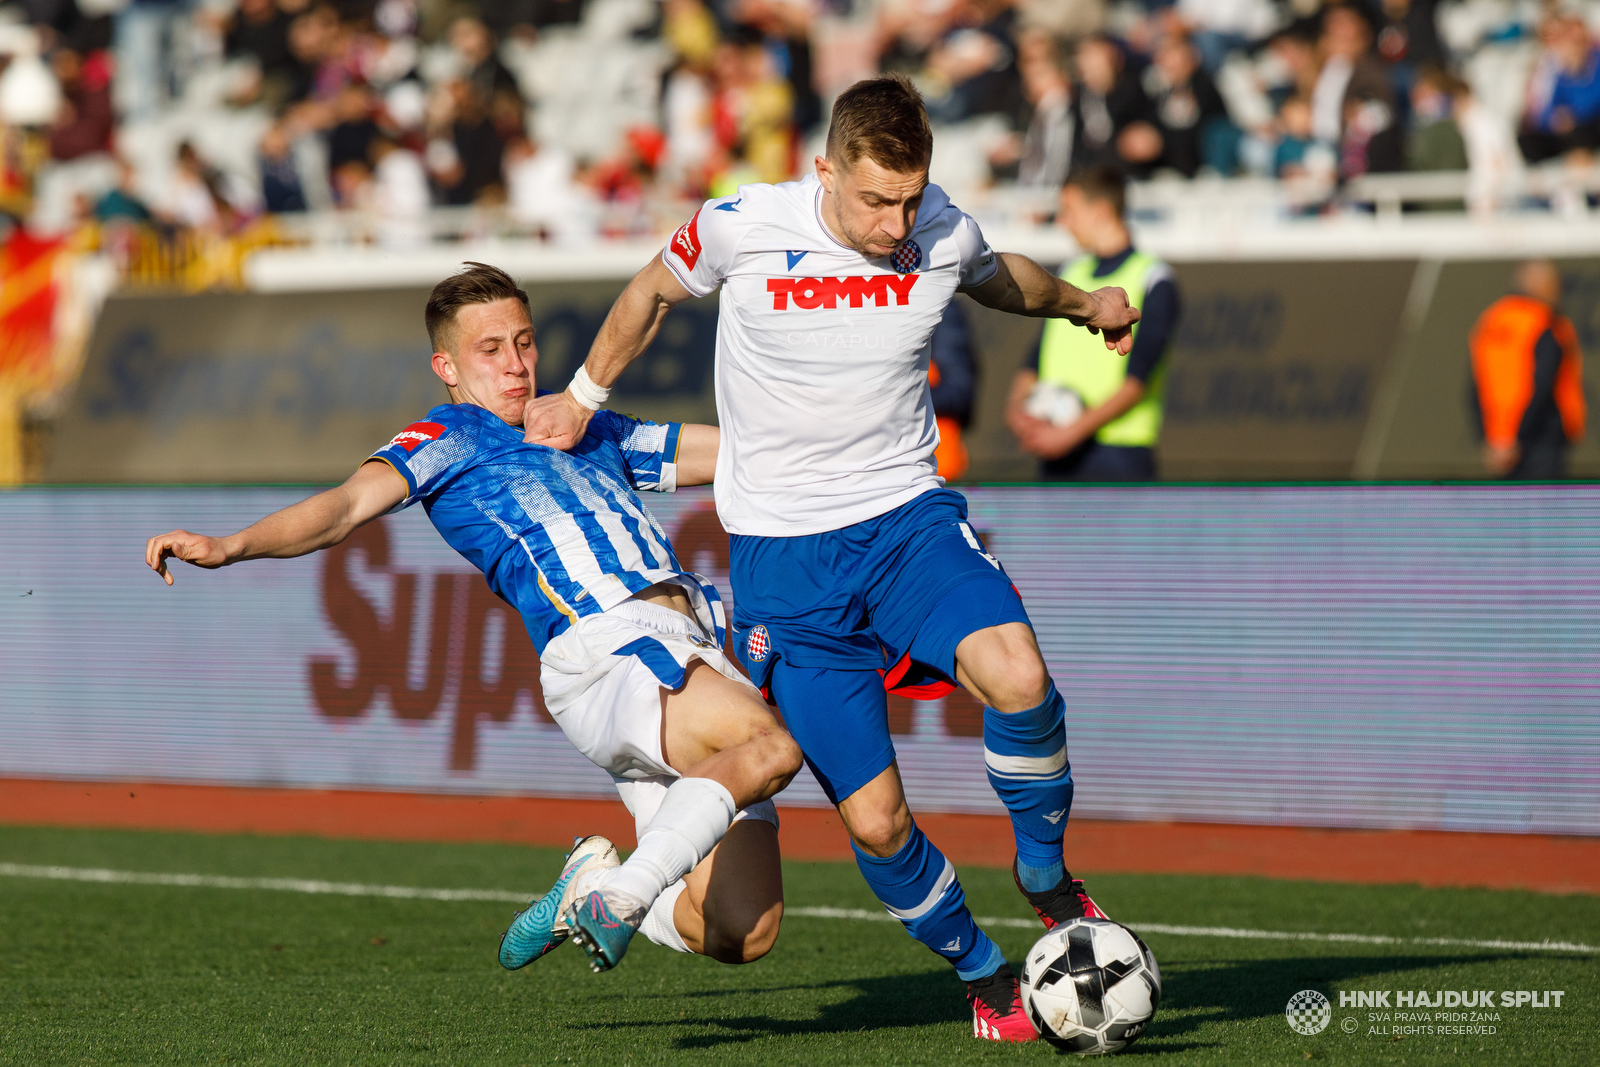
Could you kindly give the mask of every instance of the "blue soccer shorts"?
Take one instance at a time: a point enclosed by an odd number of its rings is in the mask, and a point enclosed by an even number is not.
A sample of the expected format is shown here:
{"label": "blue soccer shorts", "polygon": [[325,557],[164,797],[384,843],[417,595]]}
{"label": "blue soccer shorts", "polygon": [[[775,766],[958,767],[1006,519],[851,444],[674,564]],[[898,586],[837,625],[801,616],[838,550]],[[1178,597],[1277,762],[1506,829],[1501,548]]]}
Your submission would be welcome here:
{"label": "blue soccer shorts", "polygon": [[779,710],[825,792],[837,803],[880,774],[894,760],[884,683],[866,671],[886,674],[890,683],[914,690],[917,683],[954,681],[956,646],[972,632],[1009,622],[1030,622],[1012,582],[969,525],[964,497],[952,490],[934,489],[883,515],[838,530],[797,537],[731,537],[731,578],[734,594],[734,646],[754,682],[777,697]]}

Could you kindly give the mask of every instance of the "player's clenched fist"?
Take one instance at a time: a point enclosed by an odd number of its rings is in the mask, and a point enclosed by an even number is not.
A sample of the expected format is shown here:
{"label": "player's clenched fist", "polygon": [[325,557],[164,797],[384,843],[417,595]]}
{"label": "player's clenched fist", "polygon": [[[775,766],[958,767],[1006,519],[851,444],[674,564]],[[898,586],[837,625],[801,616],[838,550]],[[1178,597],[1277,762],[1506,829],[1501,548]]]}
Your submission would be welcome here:
{"label": "player's clenched fist", "polygon": [[1139,309],[1130,307],[1126,293],[1121,287],[1106,287],[1084,294],[1093,301],[1094,307],[1090,314],[1082,316],[1069,316],[1069,321],[1103,335],[1107,347],[1125,355],[1132,349],[1132,325],[1140,319]]}
{"label": "player's clenched fist", "polygon": [[150,538],[147,542],[146,563],[161,576],[170,587],[174,580],[165,562],[170,558],[182,560],[207,569],[219,568],[229,562],[222,540],[181,530],[177,530]]}
{"label": "player's clenched fist", "polygon": [[574,447],[582,440],[593,412],[578,401],[568,391],[533,398],[525,406],[523,419],[524,441],[566,451]]}

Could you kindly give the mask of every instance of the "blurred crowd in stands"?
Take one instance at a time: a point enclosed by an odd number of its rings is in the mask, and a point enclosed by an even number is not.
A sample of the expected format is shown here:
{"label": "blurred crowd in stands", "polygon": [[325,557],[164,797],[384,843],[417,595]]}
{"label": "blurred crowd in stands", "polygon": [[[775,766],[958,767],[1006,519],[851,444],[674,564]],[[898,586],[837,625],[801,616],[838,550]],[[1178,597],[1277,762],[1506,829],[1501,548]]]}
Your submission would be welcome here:
{"label": "blurred crowd in stands", "polygon": [[382,221],[372,239],[401,244],[421,239],[430,207],[494,207],[523,231],[560,243],[655,233],[676,224],[686,201],[804,172],[820,144],[830,97],[861,76],[901,70],[920,85],[939,131],[935,174],[949,186],[1017,185],[1051,191],[1074,166],[1114,163],[1133,177],[1252,174],[1326,186],[1369,172],[1470,170],[1473,208],[1490,212],[1514,194],[1521,167],[1558,158],[1589,166],[1600,143],[1600,5],[1565,7],[1501,0],[487,0],[30,0],[0,4],[0,212],[52,233],[86,221],[176,233],[238,234],[299,212],[352,211]]}

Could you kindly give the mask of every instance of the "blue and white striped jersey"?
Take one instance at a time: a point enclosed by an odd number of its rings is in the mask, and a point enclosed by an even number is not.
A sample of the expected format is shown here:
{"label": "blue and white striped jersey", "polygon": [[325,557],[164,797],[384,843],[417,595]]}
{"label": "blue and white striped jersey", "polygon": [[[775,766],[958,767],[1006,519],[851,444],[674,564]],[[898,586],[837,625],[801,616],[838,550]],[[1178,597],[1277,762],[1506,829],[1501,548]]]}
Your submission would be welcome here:
{"label": "blue and white striped jersey", "polygon": [[723,641],[723,612],[715,587],[682,569],[664,532],[646,511],[635,490],[675,491],[680,425],[644,422],[604,410],[596,412],[581,443],[568,453],[524,442],[521,429],[472,404],[439,405],[370,457],[388,463],[405,478],[409,490],[401,508],[421,501],[441,537],[484,574],[491,589],[518,609],[538,651],[580,617],[603,612],[659,581],[678,581],[716,623],[718,644]]}

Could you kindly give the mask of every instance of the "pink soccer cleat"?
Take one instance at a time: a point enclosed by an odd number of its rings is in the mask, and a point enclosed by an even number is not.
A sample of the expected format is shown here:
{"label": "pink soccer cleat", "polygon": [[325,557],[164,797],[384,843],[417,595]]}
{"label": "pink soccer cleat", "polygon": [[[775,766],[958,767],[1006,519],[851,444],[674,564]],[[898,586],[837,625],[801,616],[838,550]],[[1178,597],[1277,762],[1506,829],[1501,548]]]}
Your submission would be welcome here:
{"label": "pink soccer cleat", "polygon": [[1014,859],[1013,876],[1018,889],[1034,909],[1048,931],[1063,922],[1080,917],[1109,919],[1084,890],[1083,882],[1072,878],[1070,872],[1066,872],[1057,887],[1041,892],[1030,892],[1021,884]]}
{"label": "pink soccer cleat", "polygon": [[1035,1040],[1038,1036],[1026,1015],[1021,1002],[1019,983],[1009,965],[1003,965],[992,974],[967,983],[967,998],[973,1010],[973,1035],[977,1038],[995,1041],[1025,1042]]}

